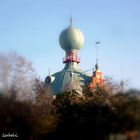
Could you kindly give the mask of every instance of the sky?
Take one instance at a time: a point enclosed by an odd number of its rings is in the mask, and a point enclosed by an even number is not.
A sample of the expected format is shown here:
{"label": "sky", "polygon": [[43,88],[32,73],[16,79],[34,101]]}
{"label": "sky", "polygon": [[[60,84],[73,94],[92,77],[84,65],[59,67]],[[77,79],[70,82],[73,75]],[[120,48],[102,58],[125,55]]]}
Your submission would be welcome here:
{"label": "sky", "polygon": [[64,65],[62,62],[62,58],[65,56],[65,52],[61,48],[59,44],[59,36],[62,31],[69,26],[69,19],[71,15],[73,19],[73,26],[79,29],[83,33],[85,41],[84,46],[79,52],[79,56],[81,60],[80,67],[85,71],[93,68],[95,64],[96,55],[95,42],[100,40],[99,51],[99,62],[100,68],[104,75],[111,77],[115,80],[119,82],[122,78],[126,83],[127,87],[132,88],[136,88],[140,89],[140,7],[140,0],[0,0],[0,52],[4,52],[7,53],[11,51],[15,51],[24,56],[33,63],[33,66],[43,81],[48,74],[50,69],[52,74],[63,69]]}

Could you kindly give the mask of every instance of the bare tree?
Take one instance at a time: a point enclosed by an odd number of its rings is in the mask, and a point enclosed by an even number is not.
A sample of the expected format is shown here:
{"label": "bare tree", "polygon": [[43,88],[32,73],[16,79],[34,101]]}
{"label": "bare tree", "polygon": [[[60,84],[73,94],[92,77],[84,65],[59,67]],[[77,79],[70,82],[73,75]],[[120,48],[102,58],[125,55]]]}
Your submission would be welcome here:
{"label": "bare tree", "polygon": [[0,54],[0,89],[3,93],[8,94],[9,90],[11,89],[17,92],[17,98],[22,99],[28,98],[32,92],[31,90],[32,86],[32,82],[34,78],[35,80],[36,74],[31,62],[30,62],[24,57],[19,55],[15,52],[11,52],[7,54],[1,53]]}
{"label": "bare tree", "polygon": [[115,94],[120,90],[119,85],[119,84],[110,77],[107,77],[106,75],[105,80],[105,88],[107,92],[111,94]]}
{"label": "bare tree", "polygon": [[1,90],[5,93],[8,93],[9,86],[8,88],[9,84],[8,83],[8,79],[10,72],[10,67],[11,67],[9,63],[8,58],[7,59],[6,55],[2,54],[0,54],[0,86]]}

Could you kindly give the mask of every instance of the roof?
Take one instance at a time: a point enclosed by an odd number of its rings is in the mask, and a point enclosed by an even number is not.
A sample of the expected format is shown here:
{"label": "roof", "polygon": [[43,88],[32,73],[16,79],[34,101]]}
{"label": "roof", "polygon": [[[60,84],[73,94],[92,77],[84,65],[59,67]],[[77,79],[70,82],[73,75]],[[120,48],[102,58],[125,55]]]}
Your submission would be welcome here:
{"label": "roof", "polygon": [[54,94],[58,94],[62,92],[67,91],[74,89],[80,92],[82,92],[82,87],[88,84],[91,80],[91,76],[90,76],[84,72],[79,68],[77,63],[75,62],[70,62],[66,64],[63,70],[54,74],[49,77],[49,76],[46,78],[45,83],[46,86],[51,84],[51,87]]}

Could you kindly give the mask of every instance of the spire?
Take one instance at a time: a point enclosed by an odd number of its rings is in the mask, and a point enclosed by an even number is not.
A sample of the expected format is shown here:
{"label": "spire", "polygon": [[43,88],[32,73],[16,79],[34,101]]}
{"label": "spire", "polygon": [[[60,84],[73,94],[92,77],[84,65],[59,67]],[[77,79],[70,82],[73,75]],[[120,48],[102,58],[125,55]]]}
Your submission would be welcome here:
{"label": "spire", "polygon": [[50,75],[50,66],[49,68],[49,77]]}
{"label": "spire", "polygon": [[99,40],[98,42],[95,42],[96,52],[96,58],[95,71],[94,69],[93,73],[90,85],[89,84],[89,89],[92,90],[94,90],[98,88],[96,87],[100,87],[104,89],[105,85],[105,79],[103,78],[103,74],[102,73],[99,69],[98,62],[98,44],[100,44]]}
{"label": "spire", "polygon": [[100,44],[99,40],[98,42],[95,42],[96,46],[96,65],[95,63],[96,72],[99,68],[98,61],[99,58],[98,57],[98,44]]}
{"label": "spire", "polygon": [[121,92],[124,92],[124,81],[125,80],[121,79],[120,84],[120,88]]}
{"label": "spire", "polygon": [[120,85],[120,89],[123,94],[124,91],[124,85],[123,72],[123,65],[121,65],[121,76]]}
{"label": "spire", "polygon": [[99,69],[98,62],[96,62],[95,67],[96,71]]}
{"label": "spire", "polygon": [[72,25],[72,17],[70,15],[70,28]]}

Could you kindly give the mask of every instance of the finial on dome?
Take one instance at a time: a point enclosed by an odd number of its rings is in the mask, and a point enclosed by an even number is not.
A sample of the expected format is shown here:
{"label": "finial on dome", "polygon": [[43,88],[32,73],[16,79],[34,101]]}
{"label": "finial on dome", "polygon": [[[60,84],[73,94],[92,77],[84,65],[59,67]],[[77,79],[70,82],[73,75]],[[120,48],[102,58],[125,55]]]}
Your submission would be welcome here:
{"label": "finial on dome", "polygon": [[49,76],[51,76],[50,71],[50,66],[48,70]]}
{"label": "finial on dome", "polygon": [[72,25],[72,17],[70,15],[70,28]]}

